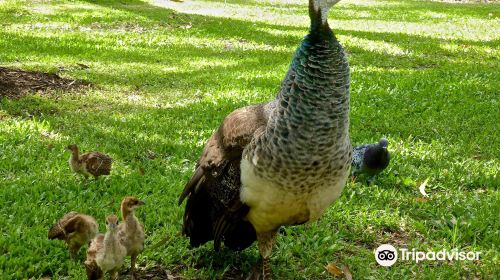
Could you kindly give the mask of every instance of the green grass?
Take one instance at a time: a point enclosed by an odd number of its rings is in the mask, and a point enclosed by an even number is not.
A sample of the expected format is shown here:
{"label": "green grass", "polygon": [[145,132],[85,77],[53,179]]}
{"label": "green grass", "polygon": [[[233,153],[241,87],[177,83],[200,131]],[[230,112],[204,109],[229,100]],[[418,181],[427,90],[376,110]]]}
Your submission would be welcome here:
{"label": "green grass", "polygon": [[[86,80],[96,85],[87,91],[28,95],[18,100],[0,100],[0,279],[53,277],[57,279],[84,279],[83,265],[70,261],[63,243],[47,240],[47,230],[56,219],[72,209],[96,216],[104,232],[104,217],[111,213],[117,214],[121,197],[133,194],[148,202],[137,214],[145,224],[147,249],[139,258],[140,267],[160,265],[189,279],[213,279],[238,266],[247,274],[259,256],[255,245],[241,253],[225,251],[214,253],[211,244],[190,250],[186,239],[179,235],[183,208],[176,205],[178,196],[189,176],[206,140],[226,115],[236,108],[272,99],[286,71],[294,50],[308,30],[306,0],[281,1],[275,0],[222,0],[190,1],[183,3],[168,1],[0,1],[0,65],[25,69],[54,72],[64,66],[61,76]],[[498,250],[500,241],[499,143],[500,41],[500,4],[455,4],[425,1],[342,1],[330,12],[330,22],[348,54],[352,72],[351,95],[351,137],[354,144],[373,142],[384,136],[389,139],[393,159],[388,169],[370,186],[358,182],[349,184],[341,197],[317,223],[283,229],[272,257],[272,265],[277,279],[322,279],[330,277],[324,266],[330,262],[347,265],[356,279],[451,279],[492,278],[500,273]],[[479,262],[397,262],[391,269],[377,266],[372,251],[383,242],[421,250],[459,249],[483,252]],[[64,145],[77,142],[84,150],[99,150],[115,158],[113,174],[89,183],[69,171]],[[428,177],[429,200],[422,200],[417,187]],[[147,248],[166,236],[170,238],[169,245],[152,250]],[[80,69],[76,63],[88,64],[89,69]]]}

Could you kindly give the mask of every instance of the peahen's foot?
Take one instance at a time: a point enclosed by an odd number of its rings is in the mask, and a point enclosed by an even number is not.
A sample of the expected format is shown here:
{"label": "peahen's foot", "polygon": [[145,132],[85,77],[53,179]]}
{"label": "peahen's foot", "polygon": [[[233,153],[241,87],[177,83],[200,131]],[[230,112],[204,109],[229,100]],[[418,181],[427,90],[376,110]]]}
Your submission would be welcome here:
{"label": "peahen's foot", "polygon": [[267,259],[262,259],[253,267],[251,275],[250,274],[248,278],[247,276],[247,280],[270,280],[272,279],[272,275],[271,270],[269,264],[269,260]]}

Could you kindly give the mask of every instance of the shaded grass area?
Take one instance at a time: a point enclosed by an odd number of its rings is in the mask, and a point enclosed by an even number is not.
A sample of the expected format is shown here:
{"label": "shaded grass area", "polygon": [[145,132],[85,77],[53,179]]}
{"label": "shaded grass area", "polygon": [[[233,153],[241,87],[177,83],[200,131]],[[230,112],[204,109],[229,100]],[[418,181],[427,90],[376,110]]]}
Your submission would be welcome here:
{"label": "shaded grass area", "polygon": [[[49,94],[27,96],[19,100],[0,100],[0,200],[4,206],[0,208],[0,279],[12,279],[48,276],[58,278],[84,279],[83,265],[70,261],[63,244],[46,240],[47,227],[66,212],[74,210],[96,216],[104,232],[104,217],[111,213],[117,214],[121,197],[134,194],[148,203],[137,215],[145,224],[147,249],[168,235],[168,245],[153,250],[148,249],[139,257],[139,265],[145,269],[161,266],[190,279],[213,279],[237,268],[248,274],[258,255],[255,245],[242,253],[212,252],[211,244],[191,250],[179,233],[183,208],[177,206],[177,197],[190,175],[204,143],[225,116],[235,108],[272,99],[277,90],[293,53],[307,29],[305,1],[257,1],[194,1],[174,4],[167,1],[56,1],[44,2],[0,1],[0,65],[32,70],[50,71],[69,78],[86,80],[97,86],[81,92],[54,91]],[[498,257],[500,218],[498,127],[499,57],[499,5],[461,5],[423,1],[347,1],[336,6],[330,14],[331,24],[348,53],[352,71],[351,98],[351,137],[354,144],[372,142],[383,136],[389,139],[393,159],[387,171],[368,187],[361,182],[351,182],[338,201],[318,223],[283,229],[272,258],[272,266],[278,279],[321,279],[329,277],[323,266],[330,262],[346,264],[356,278],[487,278],[499,274]],[[425,251],[456,248],[483,252],[480,262],[399,262],[388,270],[377,265],[371,252],[382,242]],[[110,154],[115,160],[112,176],[95,181],[86,181],[70,173],[64,148],[68,143],[77,143],[87,151],[96,149]],[[422,199],[417,188],[428,177],[430,199]],[[212,14],[218,9],[224,11],[224,15]],[[77,63],[90,66],[83,70]]]}

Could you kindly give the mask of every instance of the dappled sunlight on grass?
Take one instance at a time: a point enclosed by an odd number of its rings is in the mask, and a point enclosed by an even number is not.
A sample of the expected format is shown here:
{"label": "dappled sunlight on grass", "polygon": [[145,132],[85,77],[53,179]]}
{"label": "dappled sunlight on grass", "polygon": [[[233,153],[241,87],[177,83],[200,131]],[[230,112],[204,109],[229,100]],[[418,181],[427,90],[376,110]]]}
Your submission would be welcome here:
{"label": "dappled sunlight on grass", "polygon": [[[464,24],[466,24],[466,29],[453,22],[433,23],[435,24],[423,23],[418,23],[372,19],[370,20],[336,20],[330,21],[332,26],[338,26],[339,29],[347,31],[362,31],[378,33],[384,32],[391,33],[401,33],[411,35],[419,35],[423,37],[443,39],[451,40],[458,39],[468,40],[480,42],[483,41],[492,41],[499,38],[498,34],[488,32],[484,32],[484,26],[492,23],[484,20],[470,20]],[[495,28],[500,29],[500,21]]]}
{"label": "dappled sunlight on grass", "polygon": [[397,56],[402,56],[404,55],[411,56],[408,50],[404,50],[397,45],[382,41],[374,41],[356,37],[350,36],[339,36],[339,39],[343,41],[345,46],[348,48],[357,46],[366,51],[379,53],[380,54],[387,54]]}

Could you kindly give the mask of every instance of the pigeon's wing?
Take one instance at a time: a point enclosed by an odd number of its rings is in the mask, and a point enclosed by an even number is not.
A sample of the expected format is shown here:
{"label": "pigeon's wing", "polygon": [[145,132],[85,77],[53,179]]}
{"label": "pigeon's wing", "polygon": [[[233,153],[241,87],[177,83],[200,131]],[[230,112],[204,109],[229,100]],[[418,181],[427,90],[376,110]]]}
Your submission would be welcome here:
{"label": "pigeon's wing", "polygon": [[354,175],[356,175],[363,170],[363,162],[364,154],[366,150],[369,146],[369,144],[362,144],[364,145],[360,145],[353,148],[352,159],[352,164],[351,173]]}
{"label": "pigeon's wing", "polygon": [[[243,220],[249,209],[240,201],[239,192],[241,187],[240,176],[240,162],[244,148],[248,145],[256,133],[264,128],[267,123],[267,115],[263,104],[238,109],[227,116],[219,128],[208,141],[198,162],[194,174],[186,185],[179,199],[179,203],[189,196],[184,215],[183,233],[190,237],[191,245],[197,246],[214,239],[215,248],[218,249],[221,240],[230,240],[229,246],[235,249],[239,249],[250,245],[255,239],[255,232],[249,223]],[[240,236],[234,239],[230,233],[236,233]]]}

